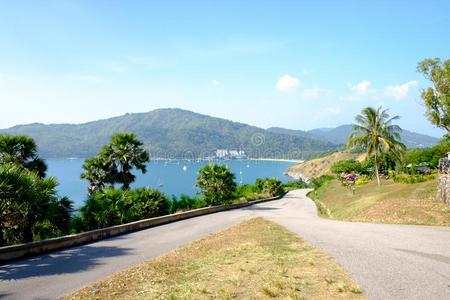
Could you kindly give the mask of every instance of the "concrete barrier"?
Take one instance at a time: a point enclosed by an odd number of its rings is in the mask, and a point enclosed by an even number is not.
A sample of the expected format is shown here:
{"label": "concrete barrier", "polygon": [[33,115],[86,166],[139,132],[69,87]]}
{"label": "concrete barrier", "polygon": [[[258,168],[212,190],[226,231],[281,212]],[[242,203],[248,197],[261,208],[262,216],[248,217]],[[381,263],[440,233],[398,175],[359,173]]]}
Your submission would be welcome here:
{"label": "concrete barrier", "polygon": [[38,241],[23,244],[0,247],[0,263],[4,263],[8,261],[20,258],[37,255],[53,251],[80,245],[127,233],[177,221],[218,212],[244,207],[259,203],[280,199],[282,196],[265,199],[257,200],[249,202],[215,206],[202,208],[174,214],[152,218],[142,220],[115,226],[99,229],[76,234]]}

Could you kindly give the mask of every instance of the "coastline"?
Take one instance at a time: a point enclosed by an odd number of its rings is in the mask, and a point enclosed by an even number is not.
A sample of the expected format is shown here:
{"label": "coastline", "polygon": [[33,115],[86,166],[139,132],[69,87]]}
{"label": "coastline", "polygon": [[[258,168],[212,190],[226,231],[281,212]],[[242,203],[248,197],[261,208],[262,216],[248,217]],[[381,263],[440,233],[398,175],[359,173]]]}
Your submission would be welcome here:
{"label": "coastline", "polygon": [[285,172],[285,175],[292,178],[296,180],[301,180],[305,182],[306,183],[310,183],[311,180],[307,177],[301,173],[290,171],[289,170]]}
{"label": "coastline", "polygon": [[306,162],[303,160],[299,160],[285,159],[267,158],[248,158],[248,160],[265,161],[276,161],[287,162],[298,163],[296,164]]}
{"label": "coastline", "polygon": [[[272,161],[289,162],[298,164],[301,163],[305,162],[305,160],[296,159],[268,158],[231,158],[227,159],[215,158],[214,159],[210,158],[199,158],[195,159],[189,158],[167,158],[153,157],[149,159],[151,160],[149,161],[172,161],[176,160],[177,161],[218,161],[237,160],[241,160],[264,161]],[[87,158],[81,157],[49,157],[44,159],[65,160],[83,160]]]}

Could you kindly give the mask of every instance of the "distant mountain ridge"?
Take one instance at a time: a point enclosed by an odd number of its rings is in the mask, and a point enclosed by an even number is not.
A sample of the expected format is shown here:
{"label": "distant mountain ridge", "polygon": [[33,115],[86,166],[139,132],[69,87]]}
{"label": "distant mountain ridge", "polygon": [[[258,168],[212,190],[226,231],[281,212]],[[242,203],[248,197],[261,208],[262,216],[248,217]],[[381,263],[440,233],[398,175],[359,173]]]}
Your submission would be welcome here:
{"label": "distant mountain ridge", "polygon": [[[324,128],[308,130],[309,131],[296,130],[274,127],[268,128],[267,130],[275,133],[284,134],[288,134],[306,138],[314,139],[319,140],[325,142],[329,142],[338,145],[346,145],[348,137],[352,130],[352,125],[346,124],[347,125],[342,125],[335,128]],[[401,136],[403,143],[409,148],[420,148],[433,146],[439,142],[439,139],[434,137],[422,134],[417,133],[404,129],[403,128]]]}
{"label": "distant mountain ridge", "polygon": [[139,139],[144,142],[152,157],[171,158],[194,158],[211,156],[217,149],[235,149],[244,150],[248,156],[252,157],[302,159],[306,159],[326,151],[337,149],[335,144],[325,141],[319,141],[312,138],[272,132],[257,127],[174,108],[175,109],[159,109],[144,113],[127,114],[117,117],[80,124],[52,124],[48,125],[37,123],[25,125],[19,125],[6,129],[0,130],[0,134],[29,135],[36,140],[41,155],[48,158],[89,157],[94,155],[109,141],[112,134],[122,131],[128,131],[136,133]]}

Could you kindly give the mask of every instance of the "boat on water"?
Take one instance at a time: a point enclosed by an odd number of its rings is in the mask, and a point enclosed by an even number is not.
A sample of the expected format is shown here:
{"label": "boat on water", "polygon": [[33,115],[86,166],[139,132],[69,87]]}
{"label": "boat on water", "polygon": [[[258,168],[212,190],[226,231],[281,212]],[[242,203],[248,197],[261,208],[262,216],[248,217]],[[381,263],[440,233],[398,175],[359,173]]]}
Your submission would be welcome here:
{"label": "boat on water", "polygon": [[158,181],[157,186],[160,188],[164,186],[161,182],[161,180],[159,177]]}

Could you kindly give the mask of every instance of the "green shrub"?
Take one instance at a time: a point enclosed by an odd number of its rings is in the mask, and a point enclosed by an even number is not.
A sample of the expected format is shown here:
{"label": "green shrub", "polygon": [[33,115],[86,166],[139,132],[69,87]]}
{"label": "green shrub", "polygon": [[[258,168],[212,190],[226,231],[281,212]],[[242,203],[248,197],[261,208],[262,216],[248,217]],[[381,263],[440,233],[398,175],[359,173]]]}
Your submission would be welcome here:
{"label": "green shrub", "polygon": [[287,191],[291,190],[308,188],[309,186],[307,183],[301,180],[293,180],[285,183],[283,183],[283,188]]}
{"label": "green shrub", "polygon": [[131,204],[130,211],[127,215],[125,221],[128,222],[149,218],[165,215],[169,214],[170,204],[168,198],[164,194],[157,190],[149,188],[140,188],[126,191],[124,193],[127,198],[127,205]]}
{"label": "green shrub", "polygon": [[263,191],[273,197],[282,195],[284,192],[283,186],[281,181],[275,178],[271,178],[267,180],[266,180]]}
{"label": "green shrub", "polygon": [[284,192],[283,184],[282,183],[279,179],[275,178],[257,178],[255,184],[259,192],[261,192],[267,194],[272,197],[282,195]]}
{"label": "green shrub", "polygon": [[183,194],[178,198],[174,196],[173,195],[170,204],[170,213],[175,213],[178,211],[182,211],[194,209],[201,208],[206,206],[206,203],[202,198],[198,197],[190,197],[187,195]]}
{"label": "green shrub", "polygon": [[243,185],[238,185],[235,191],[233,198],[235,199],[239,199],[243,198],[246,199],[253,198],[261,193],[261,191],[256,184],[241,184]]}
{"label": "green shrub", "polygon": [[110,226],[120,224],[120,218],[119,216],[120,210],[124,211],[124,202],[123,191],[111,188],[96,192],[89,195],[80,211],[80,216],[82,220],[82,231],[91,230]]}
{"label": "green shrub", "polygon": [[80,231],[91,230],[101,228],[159,216],[169,214],[170,204],[166,196],[157,190],[146,188],[141,188],[130,190],[121,190],[109,188],[90,194],[85,202],[84,206],[80,209],[80,213],[72,220],[72,227],[73,231]]}
{"label": "green shrub", "polygon": [[357,185],[362,185],[367,183],[371,181],[371,177],[367,176],[360,176],[360,177],[356,179],[355,184],[355,185],[359,186]]}
{"label": "green shrub", "polygon": [[393,178],[394,182],[400,183],[413,184],[423,182],[430,180],[432,180],[436,178],[436,174],[428,174],[426,175],[394,175]]}
{"label": "green shrub", "polygon": [[362,165],[360,162],[353,159],[348,159],[350,160],[342,160],[335,163],[331,166],[331,170],[334,174],[349,173],[355,172],[356,173],[361,173],[362,171]]}
{"label": "green shrub", "polygon": [[235,178],[234,174],[230,172],[226,166],[222,164],[208,164],[199,170],[199,174],[197,178],[196,186],[202,190],[203,196],[205,200],[208,205],[217,205],[230,203],[236,188]]}
{"label": "green shrub", "polygon": [[325,184],[333,180],[334,178],[334,176],[328,175],[323,175],[321,176],[316,178],[312,180],[311,185],[315,190],[316,190]]}

